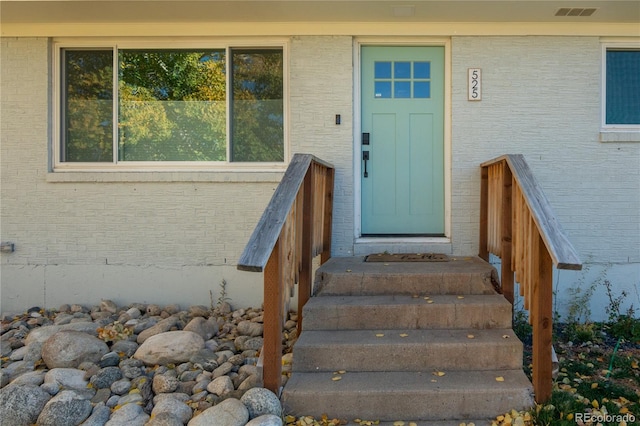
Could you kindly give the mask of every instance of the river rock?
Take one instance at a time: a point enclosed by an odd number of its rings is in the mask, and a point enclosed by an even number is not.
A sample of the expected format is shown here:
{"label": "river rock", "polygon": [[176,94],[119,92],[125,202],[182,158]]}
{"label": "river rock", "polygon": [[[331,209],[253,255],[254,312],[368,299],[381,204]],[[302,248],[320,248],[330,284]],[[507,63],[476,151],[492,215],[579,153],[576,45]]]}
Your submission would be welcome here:
{"label": "river rock", "polygon": [[183,331],[191,331],[196,333],[200,335],[205,341],[210,339],[216,335],[218,330],[218,327],[216,322],[210,319],[208,320],[200,316],[194,318],[184,327]]}
{"label": "river rock", "polygon": [[45,343],[42,350],[42,356],[48,368],[75,368],[85,361],[96,363],[109,351],[107,344],[98,338],[83,332],[77,331],[68,331],[64,330],[57,333],[50,337]]}
{"label": "river rock", "polygon": [[16,385],[19,384],[24,385],[28,384],[38,386],[40,386],[44,381],[45,374],[46,372],[42,370],[38,370],[24,373],[16,377],[11,383]]}
{"label": "river rock", "polygon": [[211,393],[216,395],[221,396],[230,392],[234,390],[234,386],[230,377],[225,375],[226,376],[221,376],[216,378],[208,385],[206,389]]}
{"label": "river rock", "polygon": [[225,400],[214,406],[207,409],[189,421],[188,426],[243,426],[249,421],[249,413],[247,407],[237,399],[233,398]]}
{"label": "river rock", "polygon": [[144,412],[142,407],[133,403],[124,405],[115,411],[114,411],[109,420],[104,426],[144,426],[149,419],[149,415]]}
{"label": "river rock", "polygon": [[134,358],[138,359],[149,365],[164,365],[172,363],[180,363],[188,361],[194,355],[204,348],[204,341],[200,335],[190,331],[171,331],[152,336],[145,340],[135,353]]}
{"label": "river rock", "polygon": [[34,342],[39,342],[43,343],[59,331],[77,331],[86,333],[97,337],[97,329],[101,326],[99,323],[89,322],[79,322],[77,323],[73,323],[61,326],[52,325],[33,329],[28,335],[25,340],[25,344],[29,345]]}
{"label": "river rock", "polygon": [[82,370],[70,368],[56,368],[50,370],[45,374],[44,381],[45,384],[56,384],[60,387],[75,389],[86,389],[88,382],[84,377],[86,373]]}
{"label": "river rock", "polygon": [[133,355],[139,346],[136,342],[129,340],[119,340],[112,345],[111,350],[116,353],[121,353],[125,356],[129,357]]}
{"label": "river rock", "polygon": [[258,323],[245,320],[240,322],[237,327],[238,333],[242,335],[253,337],[260,336],[263,334],[263,328],[264,328],[263,324]]}
{"label": "river rock", "polygon": [[267,414],[272,414],[278,416],[282,416],[282,408],[279,398],[272,392],[265,388],[252,388],[245,392],[240,401],[247,407],[249,413],[250,419]]}
{"label": "river rock", "polygon": [[116,304],[112,301],[111,300],[103,299],[100,303],[100,311],[107,312],[111,314],[115,314],[117,312],[118,308]]}
{"label": "river rock", "polygon": [[281,417],[271,414],[266,414],[268,415],[263,415],[255,418],[249,421],[245,426],[282,426],[283,424]]}
{"label": "river rock", "polygon": [[108,421],[111,415],[111,410],[103,403],[99,403],[95,405],[91,414],[82,424],[82,426],[104,426]]}
{"label": "river rock", "polygon": [[203,305],[193,305],[188,308],[188,314],[192,317],[207,317],[211,314],[211,310],[207,307]]}
{"label": "river rock", "polygon": [[51,396],[38,386],[30,385],[18,385],[10,384],[0,390],[0,418],[3,425],[20,426],[31,426],[36,422],[40,413]]}
{"label": "river rock", "polygon": [[113,383],[122,378],[121,370],[117,367],[111,367],[103,368],[97,371],[97,373],[90,378],[90,382],[93,387],[97,389],[110,388]]}
{"label": "river rock", "polygon": [[178,322],[178,318],[173,316],[168,318],[164,319],[151,327],[144,330],[138,334],[137,341],[138,344],[142,344],[148,339],[153,336],[163,333],[168,332]]}
{"label": "river rock", "polygon": [[164,374],[157,374],[153,377],[152,386],[153,391],[157,394],[174,392],[177,388],[179,384],[179,381],[176,377]]}
{"label": "river rock", "polygon": [[180,395],[184,395],[188,400],[188,395],[180,394],[165,394],[159,395],[154,399],[155,404],[150,417],[155,418],[164,414],[170,414],[180,420],[180,424],[182,425],[188,422],[191,418],[193,414],[192,409],[188,406]]}
{"label": "river rock", "polygon": [[80,395],[71,390],[64,390],[49,400],[38,417],[37,422],[38,426],[74,426],[78,425],[88,418],[92,411],[92,407],[91,402],[87,399],[85,395]]}

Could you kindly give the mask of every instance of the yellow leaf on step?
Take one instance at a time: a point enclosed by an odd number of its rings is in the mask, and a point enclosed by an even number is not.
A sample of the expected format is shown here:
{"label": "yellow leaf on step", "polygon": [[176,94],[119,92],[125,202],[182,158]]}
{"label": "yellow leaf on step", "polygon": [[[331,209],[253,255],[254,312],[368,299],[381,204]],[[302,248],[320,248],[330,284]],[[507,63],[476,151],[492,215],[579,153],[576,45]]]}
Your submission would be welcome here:
{"label": "yellow leaf on step", "polygon": [[464,299],[464,296],[457,296],[458,299]]}
{"label": "yellow leaf on step", "polygon": [[397,421],[393,423],[393,426],[404,426],[405,424],[405,422],[401,421]]}
{"label": "yellow leaf on step", "polygon": [[410,421],[409,426],[417,426],[417,423],[413,422],[411,422]]}
{"label": "yellow leaf on step", "polygon": [[468,333],[467,338],[472,339],[476,338],[475,337],[473,334],[469,334]]}
{"label": "yellow leaf on step", "polygon": [[429,300],[431,298],[429,296],[425,296],[424,298],[425,300]]}
{"label": "yellow leaf on step", "polygon": [[374,336],[379,337],[384,337],[384,334],[382,333],[378,333]]}
{"label": "yellow leaf on step", "polygon": [[332,381],[338,381],[342,379],[342,377],[340,376],[334,376],[333,378],[332,376]]}
{"label": "yellow leaf on step", "polygon": [[500,376],[497,376],[495,380],[499,382],[504,382],[504,377]]}
{"label": "yellow leaf on step", "polygon": [[432,373],[434,375],[440,377],[444,376],[447,373],[440,371],[436,371]]}
{"label": "yellow leaf on step", "polygon": [[400,337],[404,337],[402,338],[407,337],[408,337],[408,334],[404,333],[402,333],[401,332]]}
{"label": "yellow leaf on step", "polygon": [[429,304],[432,304],[433,302],[433,300],[427,300],[428,305]]}
{"label": "yellow leaf on step", "polygon": [[338,374],[345,374],[346,372],[346,370],[340,370],[339,369]]}
{"label": "yellow leaf on step", "polygon": [[419,295],[415,294],[414,295],[413,293],[412,298],[419,298]]}
{"label": "yellow leaf on step", "polygon": [[501,337],[505,339],[511,338],[510,337],[510,336],[506,334]]}
{"label": "yellow leaf on step", "polygon": [[431,379],[431,382],[436,383],[437,383],[437,380],[435,379]]}

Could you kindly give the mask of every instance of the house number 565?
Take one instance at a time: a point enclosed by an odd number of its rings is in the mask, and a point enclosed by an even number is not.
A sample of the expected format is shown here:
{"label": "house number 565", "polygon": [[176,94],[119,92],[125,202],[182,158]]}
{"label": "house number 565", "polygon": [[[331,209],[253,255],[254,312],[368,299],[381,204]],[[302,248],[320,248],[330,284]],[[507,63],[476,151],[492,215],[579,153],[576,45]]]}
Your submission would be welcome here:
{"label": "house number 565", "polygon": [[477,68],[469,68],[468,71],[468,101],[480,101],[482,96],[481,85],[481,69]]}

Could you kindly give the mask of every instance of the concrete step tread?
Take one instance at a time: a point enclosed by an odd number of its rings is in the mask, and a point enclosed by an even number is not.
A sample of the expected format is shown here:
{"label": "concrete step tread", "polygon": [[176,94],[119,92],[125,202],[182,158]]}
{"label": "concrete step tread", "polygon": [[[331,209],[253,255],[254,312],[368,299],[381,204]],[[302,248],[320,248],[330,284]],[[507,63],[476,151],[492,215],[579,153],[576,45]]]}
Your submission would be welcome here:
{"label": "concrete step tread", "polygon": [[[374,418],[383,421],[393,421],[402,418],[421,420],[450,420],[462,418],[489,418],[512,409],[521,410],[533,405],[531,384],[522,370],[488,370],[484,371],[444,371],[445,375],[437,376],[434,371],[416,372],[346,372],[340,375],[329,372],[292,374],[284,389],[282,399],[285,411],[294,415],[303,414],[317,417],[325,413],[332,417],[351,419],[360,418]],[[333,381],[338,375],[342,379]],[[502,382],[495,379],[502,378]]]}
{"label": "concrete step tread", "polygon": [[431,329],[407,330],[397,329],[395,330],[362,330],[306,331],[302,333],[295,346],[294,353],[293,371],[331,371],[345,369],[352,369],[360,371],[422,371],[427,368],[447,368],[453,370],[468,370],[509,369],[522,368],[523,345],[511,329],[483,329],[475,330]]}
{"label": "concrete step tread", "polygon": [[400,294],[406,295],[427,293],[438,294],[494,294],[495,269],[488,263],[476,257],[450,257],[450,262],[364,262],[364,257],[353,257],[349,258],[332,258],[320,267],[316,274],[316,285],[319,290],[318,295],[333,295]]}
{"label": "concrete step tread", "polygon": [[[395,371],[375,372],[354,372],[346,371],[342,375],[335,372],[297,372],[293,374],[285,386],[284,391],[291,394],[305,392],[344,395],[348,393],[378,395],[403,395],[409,399],[412,395],[434,392],[440,393],[450,390],[454,390],[466,392],[489,392],[531,388],[531,384],[522,370],[496,370],[474,371],[464,370],[458,371],[399,372]],[[333,380],[336,376],[341,376],[341,380]],[[503,381],[495,380],[501,376]]]}
{"label": "concrete step tread", "polygon": [[482,273],[491,272],[493,267],[488,263],[477,257],[449,256],[449,262],[364,262],[364,256],[358,256],[356,257],[332,257],[320,267],[320,272],[340,274],[405,274]]}
{"label": "concrete step tread", "polygon": [[498,345],[513,345],[518,346],[522,344],[512,329],[467,329],[378,329],[374,330],[309,330],[302,333],[295,345],[295,351],[304,347],[323,346],[339,346],[343,347],[356,346],[374,347],[388,345],[396,346],[403,345],[446,344],[462,345],[471,347],[485,344]]}
{"label": "concrete step tread", "polygon": [[440,295],[424,297],[415,297],[404,295],[350,296],[334,296],[312,297],[303,309],[303,330],[320,330],[361,329],[368,330],[384,328],[413,329],[467,329],[510,328],[512,321],[512,305],[501,295]]}
{"label": "concrete step tread", "polygon": [[409,305],[413,306],[454,305],[508,305],[509,303],[501,294],[479,295],[430,295],[426,294],[416,297],[409,295],[398,295],[389,294],[385,295],[358,295],[354,296],[346,295],[337,295],[313,297],[309,300],[305,306],[306,309],[327,306],[380,306],[384,305],[395,306],[404,306]]}

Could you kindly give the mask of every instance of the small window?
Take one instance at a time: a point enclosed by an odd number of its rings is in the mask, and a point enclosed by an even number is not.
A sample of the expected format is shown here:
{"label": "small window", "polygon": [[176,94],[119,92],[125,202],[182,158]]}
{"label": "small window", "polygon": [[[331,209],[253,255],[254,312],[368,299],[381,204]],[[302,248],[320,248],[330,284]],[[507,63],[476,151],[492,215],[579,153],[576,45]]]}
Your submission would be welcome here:
{"label": "small window", "polygon": [[640,128],[640,49],[620,47],[606,46],[604,54],[603,91],[603,129],[626,128]]}
{"label": "small window", "polygon": [[388,61],[376,61],[374,64],[374,97],[377,99],[428,99],[432,96],[430,92],[431,86],[430,62]]}
{"label": "small window", "polygon": [[60,51],[61,76],[60,89],[60,132],[58,163],[184,162],[284,162],[284,135],[283,48],[235,48],[227,47],[203,49],[81,48],[64,47]]}

